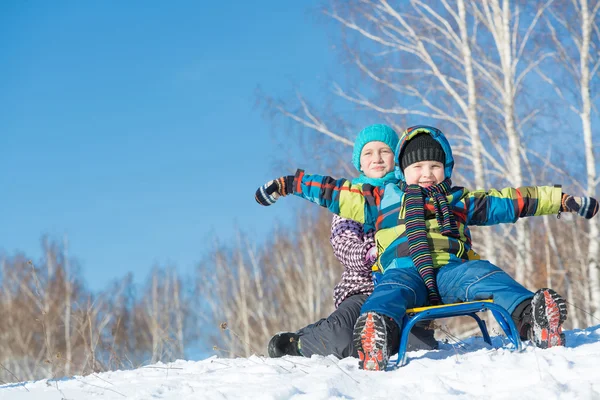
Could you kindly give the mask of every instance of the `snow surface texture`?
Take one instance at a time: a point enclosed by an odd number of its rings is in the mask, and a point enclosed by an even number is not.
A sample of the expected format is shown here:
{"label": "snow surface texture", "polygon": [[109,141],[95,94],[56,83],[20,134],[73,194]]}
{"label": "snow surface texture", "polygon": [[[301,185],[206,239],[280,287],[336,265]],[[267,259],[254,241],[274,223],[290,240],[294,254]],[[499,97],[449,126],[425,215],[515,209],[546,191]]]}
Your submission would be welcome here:
{"label": "snow surface texture", "polygon": [[[358,370],[358,359],[314,356],[310,359],[295,357],[272,359],[257,356],[233,359],[213,357],[200,361],[178,361],[167,364],[157,364],[129,371],[117,371],[52,380],[0,385],[0,398],[13,400],[152,399],[184,400],[189,399],[470,399],[600,399],[600,325],[585,329],[566,332],[567,346],[541,350],[526,342],[522,353],[513,353],[506,348],[494,349],[486,345],[481,338],[470,338],[460,345],[442,344],[438,351],[418,351],[408,353],[409,365],[384,372],[367,372]],[[493,337],[494,346],[500,346],[507,341],[505,337]]]}

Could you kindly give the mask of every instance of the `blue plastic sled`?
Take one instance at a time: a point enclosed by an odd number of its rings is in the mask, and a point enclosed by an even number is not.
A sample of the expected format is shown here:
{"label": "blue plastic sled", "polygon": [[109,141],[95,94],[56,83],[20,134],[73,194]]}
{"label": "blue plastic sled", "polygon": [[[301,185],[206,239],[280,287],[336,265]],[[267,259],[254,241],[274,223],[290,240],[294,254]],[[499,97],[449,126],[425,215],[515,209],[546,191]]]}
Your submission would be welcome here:
{"label": "blue plastic sled", "polygon": [[471,302],[457,303],[409,309],[404,316],[398,355],[396,362],[397,366],[402,366],[407,363],[406,356],[406,352],[409,334],[413,326],[418,322],[424,320],[430,320],[460,316],[470,316],[476,321],[482,333],[484,341],[492,346],[491,340],[485,322],[475,313],[487,311],[491,311],[496,320],[503,330],[516,351],[521,351],[522,347],[521,341],[518,332],[510,314],[502,307],[493,303],[493,300],[481,300]]}

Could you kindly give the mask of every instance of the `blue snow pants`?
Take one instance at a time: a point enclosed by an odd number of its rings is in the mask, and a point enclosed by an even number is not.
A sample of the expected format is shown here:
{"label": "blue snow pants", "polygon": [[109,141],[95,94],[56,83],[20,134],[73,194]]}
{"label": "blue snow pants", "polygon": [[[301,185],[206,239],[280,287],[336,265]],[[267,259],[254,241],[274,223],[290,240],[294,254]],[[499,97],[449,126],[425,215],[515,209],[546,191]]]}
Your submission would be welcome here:
{"label": "blue snow pants", "polygon": [[[533,297],[533,293],[522,286],[501,269],[488,261],[480,260],[475,260],[461,263],[450,263],[436,270],[438,287],[443,304],[487,299],[494,298],[494,303],[503,307],[511,314],[520,303]],[[361,313],[375,312],[393,318],[400,328],[407,309],[427,305],[427,289],[415,266],[407,268],[395,268],[387,269],[374,291],[361,308]]]}

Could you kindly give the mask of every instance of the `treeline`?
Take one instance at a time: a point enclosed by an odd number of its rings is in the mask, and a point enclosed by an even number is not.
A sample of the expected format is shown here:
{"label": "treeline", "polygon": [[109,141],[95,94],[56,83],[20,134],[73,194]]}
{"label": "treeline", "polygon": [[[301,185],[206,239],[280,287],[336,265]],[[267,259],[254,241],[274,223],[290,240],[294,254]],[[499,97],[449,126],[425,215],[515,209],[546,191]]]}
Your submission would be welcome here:
{"label": "treeline", "polygon": [[297,328],[330,312],[333,306],[332,288],[342,271],[328,244],[330,217],[323,215],[299,218],[297,227],[288,231],[273,232],[273,241],[257,247],[241,235],[237,246],[215,249],[212,255],[200,263],[192,278],[180,276],[174,268],[152,268],[144,285],[136,285],[131,274],[116,279],[106,290],[95,292],[86,287],[82,272],[68,256],[64,244],[44,238],[42,244],[44,257],[34,261],[24,254],[0,255],[0,383],[75,375],[84,375],[100,371],[135,368],[160,361],[166,362],[189,357],[195,358],[213,354],[232,356],[264,353],[267,340],[276,330]]}
{"label": "treeline", "polygon": [[133,368],[153,362],[171,360],[185,357],[186,345],[197,339],[198,335],[192,326],[195,316],[191,311],[192,291],[174,269],[154,267],[144,288],[136,288],[131,274],[118,279],[104,291],[94,292],[86,288],[81,272],[67,256],[63,245],[43,239],[43,260],[31,260],[24,254],[0,257],[0,382],[6,382],[76,375],[108,370]]}

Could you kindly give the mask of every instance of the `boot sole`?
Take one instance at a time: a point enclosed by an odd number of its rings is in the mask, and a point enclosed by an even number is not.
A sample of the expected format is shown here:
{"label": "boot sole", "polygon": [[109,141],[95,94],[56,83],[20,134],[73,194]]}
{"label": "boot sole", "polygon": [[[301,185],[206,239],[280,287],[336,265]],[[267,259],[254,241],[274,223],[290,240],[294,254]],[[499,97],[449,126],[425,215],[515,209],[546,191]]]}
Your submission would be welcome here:
{"label": "boot sole", "polygon": [[389,357],[387,353],[387,333],[384,318],[376,313],[368,313],[363,315],[357,320],[354,331],[354,345],[357,350],[359,358],[359,369],[374,371],[382,371],[386,368]]}
{"label": "boot sole", "polygon": [[562,333],[562,325],[565,321],[567,317],[566,301],[557,293],[554,290],[546,288],[541,290],[536,293],[532,301],[533,315],[533,340],[537,346],[544,349],[557,346],[565,346],[566,340],[564,333]]}

